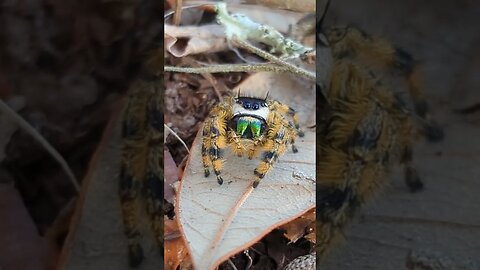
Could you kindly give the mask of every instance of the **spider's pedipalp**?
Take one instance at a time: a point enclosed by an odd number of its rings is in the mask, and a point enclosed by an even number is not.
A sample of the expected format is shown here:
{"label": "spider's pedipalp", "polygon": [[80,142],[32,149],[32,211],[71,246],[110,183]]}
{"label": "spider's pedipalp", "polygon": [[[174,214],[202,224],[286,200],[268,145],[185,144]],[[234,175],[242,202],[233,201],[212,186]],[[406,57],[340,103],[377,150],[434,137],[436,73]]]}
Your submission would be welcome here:
{"label": "spider's pedipalp", "polygon": [[231,149],[236,156],[241,158],[246,151],[246,147],[245,145],[241,143],[239,136],[232,130],[231,130],[227,132],[228,143],[231,144]]}
{"label": "spider's pedipalp", "polygon": [[251,147],[247,150],[249,159],[253,159],[256,155],[257,156],[260,149],[259,149],[262,144],[264,144],[265,140],[265,136],[263,135],[259,136],[261,137],[256,138],[250,146]]}

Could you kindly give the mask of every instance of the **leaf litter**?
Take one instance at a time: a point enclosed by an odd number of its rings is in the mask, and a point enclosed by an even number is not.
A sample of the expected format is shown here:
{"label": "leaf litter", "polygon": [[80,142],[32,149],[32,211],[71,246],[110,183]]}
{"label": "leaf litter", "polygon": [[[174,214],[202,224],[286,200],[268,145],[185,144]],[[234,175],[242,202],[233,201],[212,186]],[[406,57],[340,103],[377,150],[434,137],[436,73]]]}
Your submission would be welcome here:
{"label": "leaf litter", "polygon": [[[253,169],[260,163],[258,159],[249,160],[244,158],[239,158],[229,153],[225,154],[226,164],[224,170],[224,179],[228,183],[220,187],[213,178],[205,178],[203,174],[203,167],[200,154],[200,133],[191,152],[191,156],[183,177],[177,200],[177,215],[193,256],[194,263],[198,269],[210,269],[232,255],[246,248],[257,241],[264,235],[280,225],[289,221],[311,209],[315,204],[315,174],[315,139],[313,131],[307,129],[305,137],[298,140],[297,145],[300,153],[295,154],[290,151],[280,158],[274,169],[267,174],[255,191],[250,188],[253,177]],[[280,75],[260,73],[250,76],[246,81],[239,85],[237,89],[249,89],[254,88],[260,90],[270,89],[270,97],[292,105],[299,113],[300,119],[310,119],[306,116],[312,113],[315,106],[313,99],[309,99],[313,94],[314,89],[298,89],[293,81]],[[303,175],[308,176],[300,179],[294,175]],[[304,120],[301,127],[307,126]]]}
{"label": "leaf litter", "polygon": [[[86,173],[88,163],[100,139],[101,134],[114,110],[113,105],[126,90],[131,81],[138,74],[137,67],[143,60],[146,51],[154,44],[153,40],[160,32],[162,20],[157,20],[161,5],[156,6],[150,1],[81,1],[33,0],[29,1],[3,1],[0,10],[0,59],[0,98],[12,104],[21,100],[21,104],[12,106],[20,116],[30,123],[66,159],[77,178],[81,179]],[[58,262],[58,254],[64,246],[65,236],[71,232],[69,218],[62,218],[64,209],[70,209],[69,205],[77,195],[64,172],[51,158],[42,146],[33,140],[31,136],[4,119],[4,115],[0,115],[0,169],[8,172],[14,180],[15,189],[22,196],[20,200],[34,224],[34,234],[50,244],[48,252],[55,254],[41,261],[35,259],[35,255],[25,251],[18,265],[11,265],[13,269],[27,269],[19,265],[27,260],[38,262],[35,269],[55,268]],[[23,238],[16,244],[33,244]],[[92,224],[101,219],[99,215],[89,220]],[[7,231],[2,231],[0,238],[8,237]],[[66,228],[55,233],[56,228]],[[7,213],[0,211],[0,217]],[[87,247],[85,252],[92,252]],[[4,248],[14,248],[8,245]]]}
{"label": "leaf litter", "polygon": [[[173,135],[168,139],[166,145],[181,170],[182,165],[188,156],[187,166],[183,172],[182,180],[177,187],[177,202],[166,204],[167,215],[176,218],[165,222],[187,218],[188,224],[180,223],[180,231],[200,220],[211,225],[186,228],[187,234],[193,231],[207,229],[211,237],[208,241],[204,239],[196,242],[205,247],[209,245],[226,252],[211,252],[212,257],[199,266],[199,256],[190,258],[196,265],[196,269],[208,269],[215,265],[220,265],[220,269],[233,269],[232,264],[241,270],[250,265],[256,268],[281,269],[291,260],[298,256],[308,254],[313,246],[312,241],[315,237],[307,227],[310,223],[303,229],[309,233],[299,237],[301,224],[280,230],[275,229],[284,223],[305,223],[305,217],[312,213],[315,202],[315,159],[315,147],[314,130],[305,127],[315,125],[315,106],[313,85],[290,75],[278,75],[263,73],[248,75],[242,73],[212,74],[215,82],[222,87],[214,88],[212,80],[196,74],[170,73],[166,72],[165,123],[183,139],[188,145],[192,145],[190,158]],[[307,131],[307,136],[298,140],[299,154],[286,153],[271,172],[271,176],[264,179],[256,190],[248,190],[253,178],[253,169],[258,165],[259,159],[250,160],[227,157],[225,176],[229,178],[221,187],[214,179],[203,177],[203,168],[199,151],[200,143],[197,132],[201,129],[203,120],[220,97],[236,92],[227,90],[232,88],[270,90],[270,96],[295,108],[300,114],[302,128]],[[165,65],[178,66],[190,66],[218,63],[239,63],[239,57],[231,52],[217,52],[209,51],[199,54],[185,56],[181,58],[172,57],[167,54]],[[287,11],[270,10],[266,13],[255,11],[254,17],[259,18],[261,23],[266,23],[270,20],[278,24],[273,18],[282,13],[285,18],[280,30],[288,32],[288,21],[297,22],[301,16]],[[283,217],[278,213],[266,214],[269,198],[273,200],[292,200]],[[203,217],[198,210],[203,208],[213,212],[224,211],[224,222],[230,220],[229,226],[222,227],[222,221],[213,214]],[[234,237],[239,229],[250,235],[243,241],[227,241],[230,236]],[[240,5],[234,5],[249,17],[253,9]],[[192,246],[192,239],[186,237],[191,255],[199,250]],[[298,234],[296,243],[282,234],[286,233]],[[188,214],[197,215],[195,220],[190,222]],[[165,261],[164,269],[175,269]],[[217,201],[208,202],[203,198],[217,198]],[[246,201],[242,206],[237,203],[242,198]],[[241,53],[246,57],[251,57],[250,53]],[[195,27],[181,26],[191,30]],[[263,217],[265,221],[255,220]],[[204,24],[209,21],[199,20]],[[268,16],[272,13],[278,13],[273,16]],[[258,253],[259,249],[266,251]],[[277,201],[275,206],[282,203]],[[235,233],[229,233],[233,229]]]}

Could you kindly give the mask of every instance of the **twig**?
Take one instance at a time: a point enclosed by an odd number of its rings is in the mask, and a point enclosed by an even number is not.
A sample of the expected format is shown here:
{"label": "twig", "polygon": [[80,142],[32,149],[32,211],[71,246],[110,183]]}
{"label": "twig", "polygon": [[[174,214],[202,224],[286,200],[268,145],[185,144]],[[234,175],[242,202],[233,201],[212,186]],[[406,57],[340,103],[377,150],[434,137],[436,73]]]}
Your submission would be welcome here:
{"label": "twig", "polygon": [[253,260],[249,254],[248,249],[246,249],[243,253],[245,254],[248,259],[248,263],[245,269],[248,270],[252,267],[253,261]]}
{"label": "twig", "polygon": [[[195,8],[205,6],[211,6],[211,4],[197,4],[199,5],[183,6],[181,7],[182,11],[184,9]],[[173,10],[171,10],[167,12],[164,15],[164,20],[170,16],[176,13],[175,12],[174,10]]]}
{"label": "twig", "polygon": [[229,258],[228,261],[228,262],[230,265],[234,270],[238,270],[234,264]]}
{"label": "twig", "polygon": [[172,129],[165,124],[164,123],[164,127],[176,137],[183,145],[189,154],[190,154],[190,152],[186,144]]}
{"label": "twig", "polygon": [[[215,78],[214,77],[214,76],[209,73],[202,73],[201,75],[208,81],[210,82],[218,97],[220,102],[223,102],[223,98],[221,94],[221,92],[219,88],[219,84]],[[201,65],[193,60],[194,59],[188,58],[186,57],[185,60],[186,63],[194,67],[198,67]],[[223,86],[222,84],[223,88],[225,88],[224,84]]]}
{"label": "twig", "polygon": [[256,47],[236,37],[233,37],[232,40],[234,44],[247,50],[265,59],[283,67],[287,68],[289,72],[303,77],[312,81],[316,81],[316,77],[315,73],[311,72],[287,62],[275,56]]}
{"label": "twig", "polygon": [[204,67],[192,68],[188,67],[184,67],[164,66],[164,71],[169,72],[195,73],[197,74],[206,73],[218,73],[241,72],[279,72],[277,73],[286,72],[292,72],[289,68],[276,65],[268,64],[257,64],[253,65],[249,64],[233,64],[229,65],[224,64],[220,65],[215,65]]}
{"label": "twig", "polygon": [[8,115],[25,131],[29,134],[44,147],[47,151],[61,166],[69,178],[76,191],[79,192],[80,190],[80,186],[78,182],[70,168],[65,160],[51,144],[34,128],[25,120],[0,99],[0,110]]}
{"label": "twig", "polygon": [[180,23],[182,11],[182,0],[176,0],[176,4],[175,11],[173,19],[173,23],[178,26]]}
{"label": "twig", "polygon": [[312,48],[305,47],[301,43],[285,37],[278,31],[274,28],[268,25],[257,23],[246,16],[242,14],[228,14],[226,3],[217,3],[214,10],[218,13],[216,18],[218,23],[223,25],[225,30],[225,34],[228,40],[231,40],[235,37],[244,41],[248,39],[263,43],[271,47],[270,50],[272,53],[277,52],[282,54],[282,56],[291,57],[295,58],[312,50]]}

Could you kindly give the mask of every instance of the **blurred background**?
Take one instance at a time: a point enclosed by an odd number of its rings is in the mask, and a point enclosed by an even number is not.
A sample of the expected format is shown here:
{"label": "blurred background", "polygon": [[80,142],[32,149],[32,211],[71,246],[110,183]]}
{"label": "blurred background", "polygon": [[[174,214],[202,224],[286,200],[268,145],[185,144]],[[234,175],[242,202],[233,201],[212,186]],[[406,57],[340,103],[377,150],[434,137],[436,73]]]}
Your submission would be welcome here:
{"label": "blurred background", "polygon": [[[477,195],[480,191],[480,128],[480,54],[478,50],[480,43],[480,3],[476,1],[426,1],[342,0],[332,2],[325,21],[327,25],[349,24],[359,27],[371,35],[384,37],[413,55],[423,72],[425,89],[433,116],[444,128],[446,138],[440,143],[430,143],[420,140],[414,149],[415,164],[425,184],[425,189],[417,193],[409,193],[403,181],[403,170],[398,170],[391,178],[390,185],[370,203],[360,210],[349,229],[345,231],[346,241],[339,245],[321,266],[321,269],[405,269],[407,262],[411,263],[408,269],[479,269],[480,239],[480,199]],[[414,262],[418,268],[413,268]]]}
{"label": "blurred background", "polygon": [[[67,0],[0,0],[0,98],[33,126],[66,159],[77,179],[82,179],[86,173],[88,163],[99,141],[104,128],[114,111],[112,106],[127,90],[131,81],[138,76],[140,64],[145,60],[148,50],[160,46],[163,8],[161,1],[119,0],[89,0],[85,1]],[[30,135],[19,129],[17,124],[4,113],[0,114],[0,269],[41,269],[56,263],[56,256],[68,231],[68,221],[74,205],[75,191],[67,176],[54,159]]]}

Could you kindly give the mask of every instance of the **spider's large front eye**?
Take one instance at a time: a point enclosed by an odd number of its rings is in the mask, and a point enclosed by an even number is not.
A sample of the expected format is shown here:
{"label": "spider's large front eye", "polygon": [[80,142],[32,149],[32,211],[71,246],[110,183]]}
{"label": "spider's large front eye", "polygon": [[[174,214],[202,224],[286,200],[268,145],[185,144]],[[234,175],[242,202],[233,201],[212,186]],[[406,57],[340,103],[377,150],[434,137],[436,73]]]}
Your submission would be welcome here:
{"label": "spider's large front eye", "polygon": [[259,109],[259,105],[260,104],[257,103],[253,104],[252,108],[255,110],[258,110]]}
{"label": "spider's large front eye", "polygon": [[246,109],[250,109],[251,108],[251,104],[246,102],[245,104],[244,102],[244,108]]}

